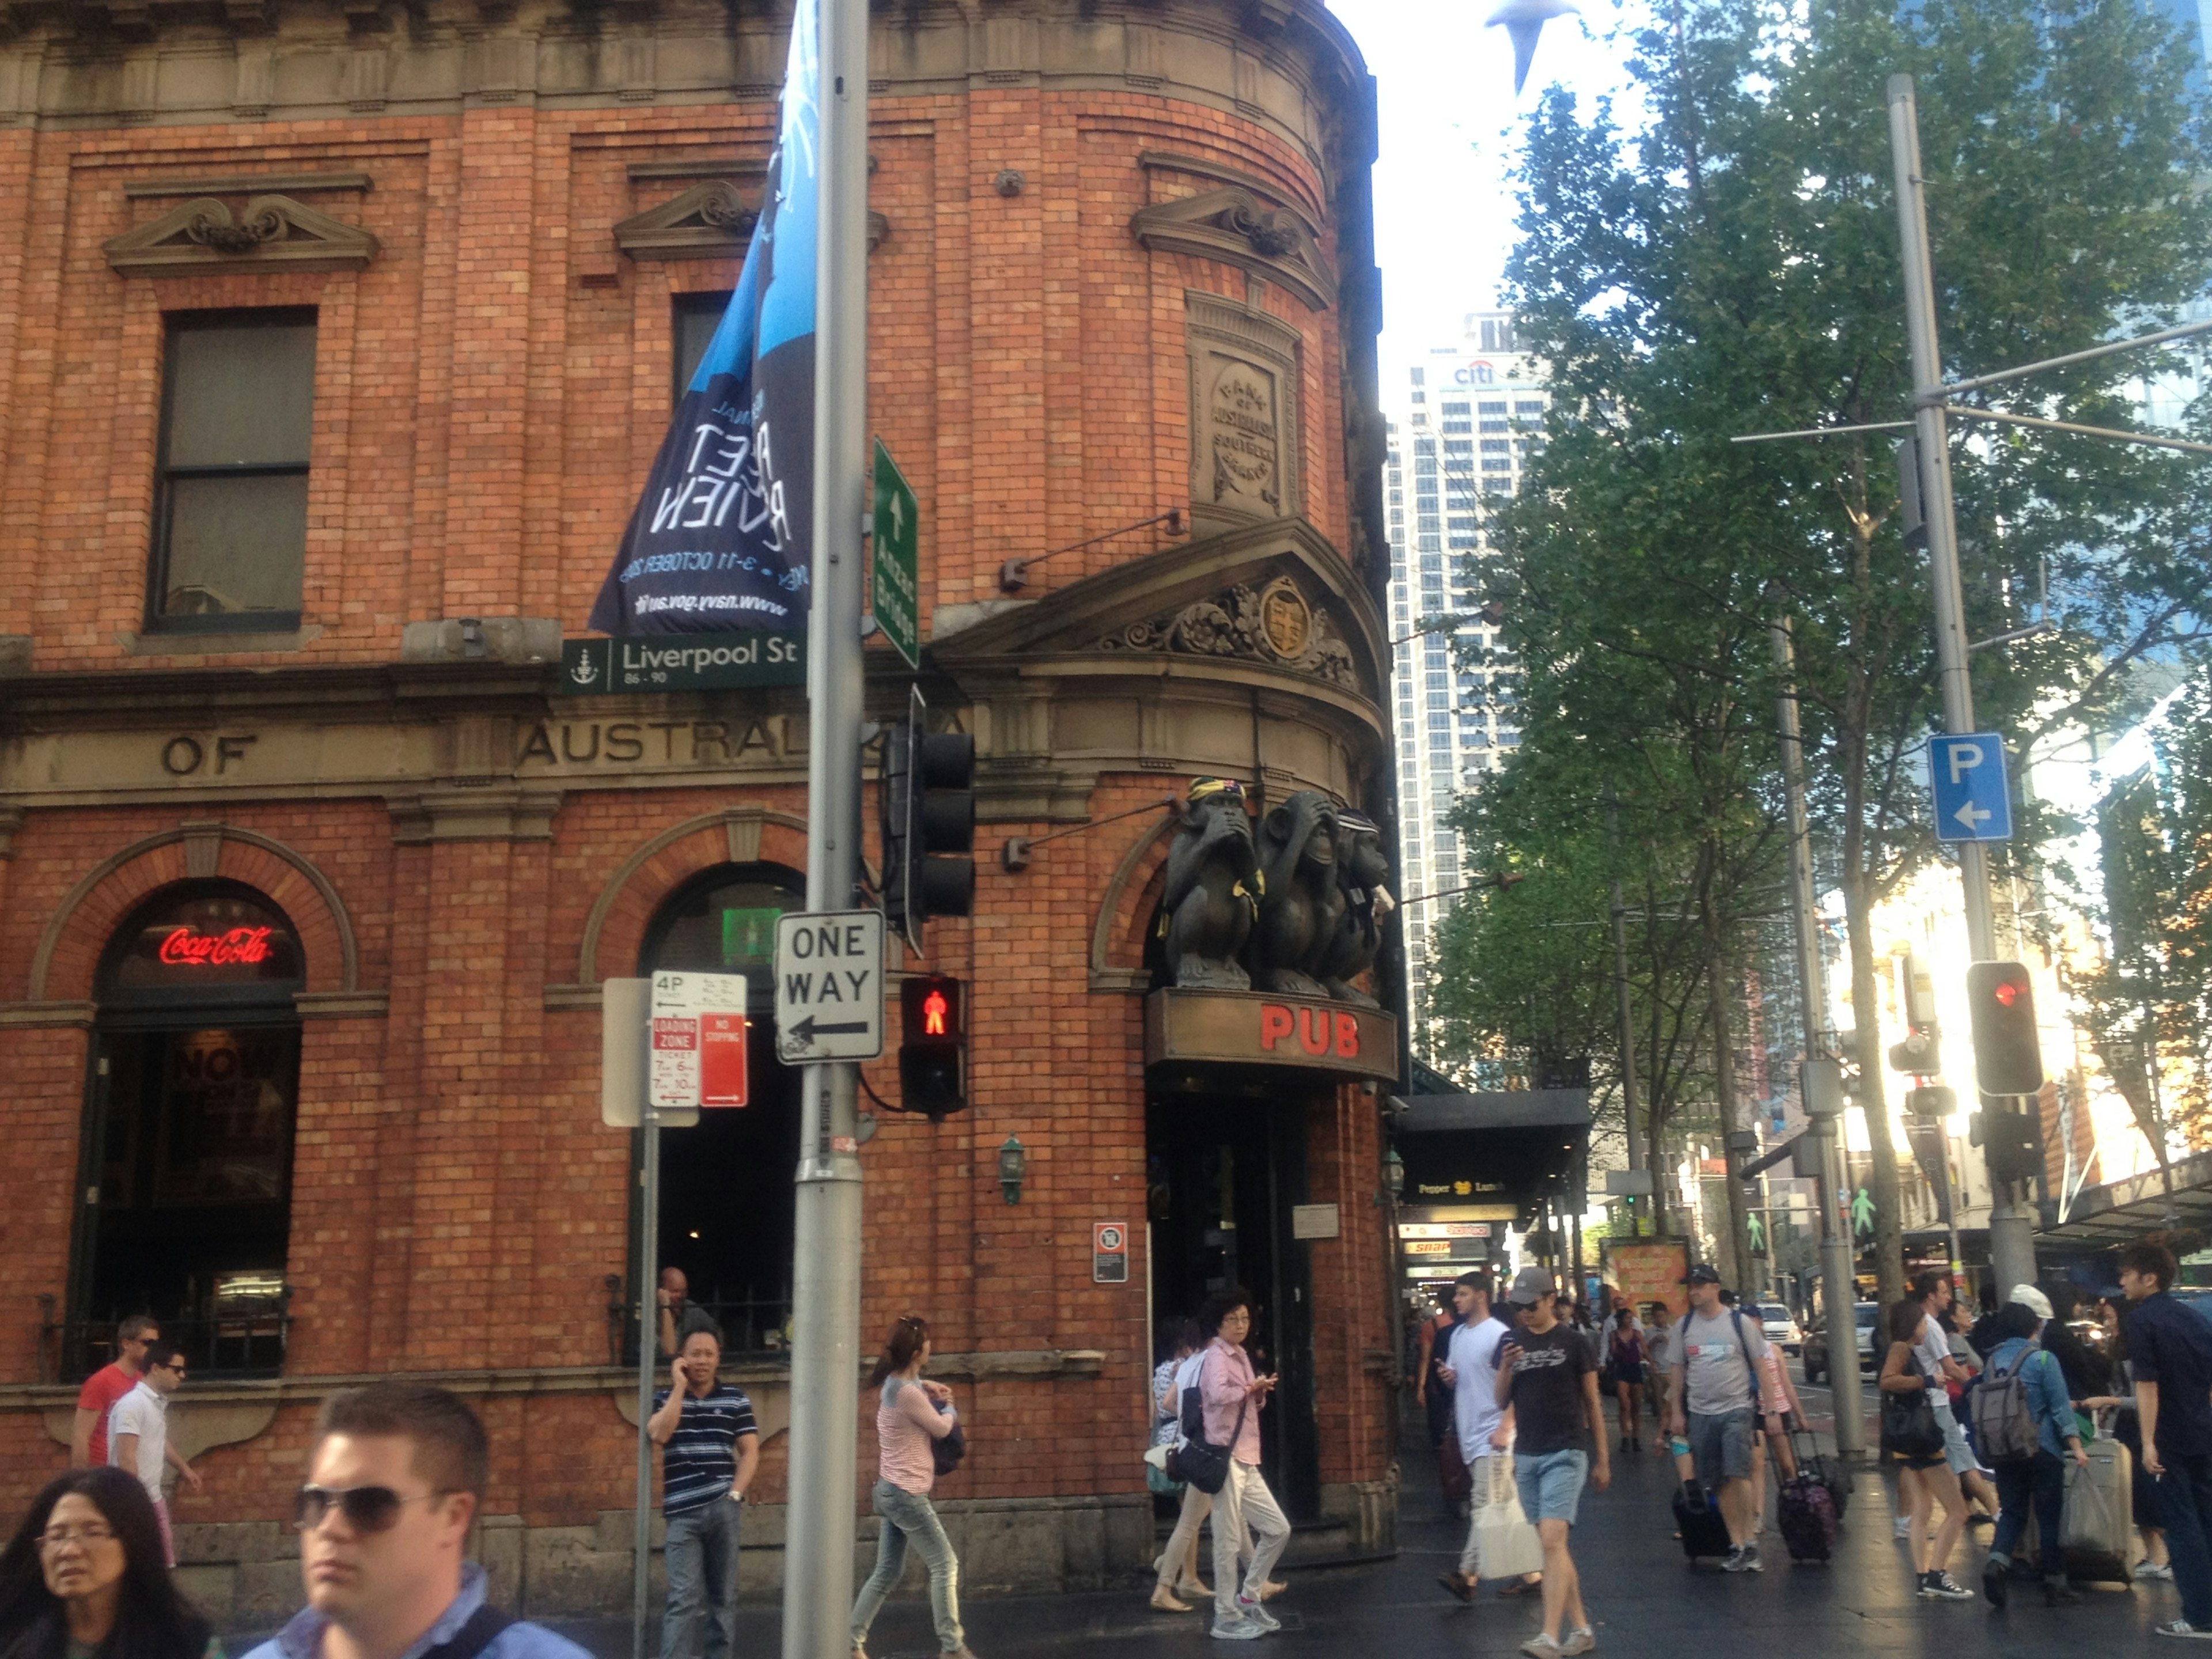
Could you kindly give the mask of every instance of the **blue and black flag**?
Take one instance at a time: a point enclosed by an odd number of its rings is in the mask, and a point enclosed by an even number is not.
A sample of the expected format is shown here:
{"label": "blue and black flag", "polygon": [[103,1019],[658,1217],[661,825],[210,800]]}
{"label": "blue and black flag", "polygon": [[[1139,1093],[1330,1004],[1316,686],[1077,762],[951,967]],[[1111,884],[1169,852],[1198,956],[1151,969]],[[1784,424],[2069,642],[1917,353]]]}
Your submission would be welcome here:
{"label": "blue and black flag", "polygon": [[622,635],[802,629],[809,605],[818,188],[817,42],[816,6],[803,0],[796,7],[781,102],[780,140],[769,166],[761,211],[733,297],[678,407],[588,623],[595,631]]}

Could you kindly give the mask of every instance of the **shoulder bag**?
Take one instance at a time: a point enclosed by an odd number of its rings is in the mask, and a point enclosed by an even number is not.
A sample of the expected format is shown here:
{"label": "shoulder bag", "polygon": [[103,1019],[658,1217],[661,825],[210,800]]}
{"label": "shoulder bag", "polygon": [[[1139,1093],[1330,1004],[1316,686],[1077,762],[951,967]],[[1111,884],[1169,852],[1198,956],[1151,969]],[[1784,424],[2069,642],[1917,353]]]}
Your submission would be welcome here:
{"label": "shoulder bag", "polygon": [[1226,1483],[1232,1449],[1241,1431],[1249,1402],[1249,1397],[1241,1403],[1227,1445],[1213,1445],[1205,1438],[1201,1386],[1195,1385],[1184,1389],[1182,1421],[1185,1443],[1170,1451],[1167,1474],[1210,1495],[1218,1493]]}
{"label": "shoulder bag", "polygon": [[1946,1439],[1927,1397],[1925,1374],[1916,1358],[1907,1358],[1913,1375],[1921,1380],[1923,1385],[1910,1391],[1881,1389],[1881,1443],[1883,1450],[1905,1458],[1931,1458],[1944,1455]]}

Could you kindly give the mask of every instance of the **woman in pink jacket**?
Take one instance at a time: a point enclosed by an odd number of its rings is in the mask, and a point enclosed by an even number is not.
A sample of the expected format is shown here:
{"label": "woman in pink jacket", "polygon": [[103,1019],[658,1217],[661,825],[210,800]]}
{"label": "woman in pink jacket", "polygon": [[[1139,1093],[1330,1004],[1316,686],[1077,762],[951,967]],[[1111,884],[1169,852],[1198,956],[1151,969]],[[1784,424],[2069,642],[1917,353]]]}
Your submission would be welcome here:
{"label": "woman in pink jacket", "polygon": [[[1252,1326],[1249,1294],[1239,1289],[1216,1294],[1200,1315],[1200,1332],[1210,1339],[1200,1370],[1200,1383],[1206,1441],[1230,1449],[1227,1478],[1213,1504],[1215,1616],[1211,1634],[1220,1640],[1253,1640],[1281,1627],[1262,1605],[1269,1575],[1288,1541],[1291,1528],[1261,1475],[1259,1414],[1278,1378],[1256,1376],[1243,1344]],[[1255,1539],[1255,1553],[1240,1589],[1237,1571],[1238,1544],[1249,1528]]]}
{"label": "woman in pink jacket", "polygon": [[958,1560],[929,1499],[936,1469],[932,1443],[950,1433],[957,1420],[946,1386],[921,1378],[930,1355],[929,1328],[921,1316],[908,1314],[896,1322],[868,1382],[880,1390],[876,1419],[879,1440],[879,1475],[872,1496],[880,1522],[878,1564],[856,1599],[852,1616],[854,1659],[866,1659],[864,1643],[882,1603],[903,1575],[909,1540],[927,1568],[933,1618],[941,1650],[951,1659],[972,1659],[958,1617]]}

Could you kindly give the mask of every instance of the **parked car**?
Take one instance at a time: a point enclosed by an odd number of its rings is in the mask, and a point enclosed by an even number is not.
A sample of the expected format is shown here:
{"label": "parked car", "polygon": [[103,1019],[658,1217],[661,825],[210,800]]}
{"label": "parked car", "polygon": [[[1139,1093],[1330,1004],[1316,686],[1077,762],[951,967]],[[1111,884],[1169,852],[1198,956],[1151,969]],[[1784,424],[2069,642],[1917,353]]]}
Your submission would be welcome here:
{"label": "parked car", "polygon": [[1796,1322],[1786,1306],[1778,1303],[1768,1302],[1758,1304],[1764,1337],[1769,1343],[1780,1346],[1785,1353],[1796,1354],[1801,1351],[1802,1335]]}
{"label": "parked car", "polygon": [[[1878,1304],[1869,1301],[1853,1304],[1860,1371],[1868,1376],[1875,1374],[1886,1344],[1876,1345]],[[1831,1376],[1825,1321],[1816,1322],[1802,1342],[1802,1352],[1805,1381],[1809,1384],[1826,1381]]]}

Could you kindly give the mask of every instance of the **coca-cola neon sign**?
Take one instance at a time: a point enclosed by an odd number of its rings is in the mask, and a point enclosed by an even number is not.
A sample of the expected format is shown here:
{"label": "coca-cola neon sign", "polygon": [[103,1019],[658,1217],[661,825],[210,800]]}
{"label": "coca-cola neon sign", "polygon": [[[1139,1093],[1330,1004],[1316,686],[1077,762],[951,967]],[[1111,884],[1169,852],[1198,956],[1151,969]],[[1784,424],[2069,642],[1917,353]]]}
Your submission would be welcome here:
{"label": "coca-cola neon sign", "polygon": [[270,926],[240,927],[219,933],[204,933],[189,925],[180,925],[169,931],[159,948],[158,959],[165,965],[192,968],[237,965],[258,965],[268,961],[272,952]]}

